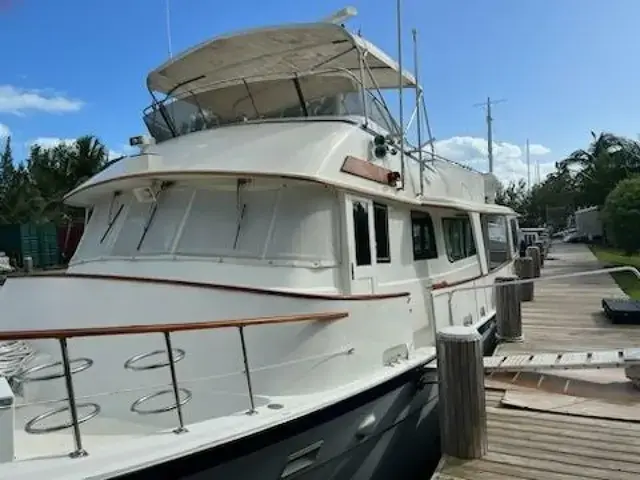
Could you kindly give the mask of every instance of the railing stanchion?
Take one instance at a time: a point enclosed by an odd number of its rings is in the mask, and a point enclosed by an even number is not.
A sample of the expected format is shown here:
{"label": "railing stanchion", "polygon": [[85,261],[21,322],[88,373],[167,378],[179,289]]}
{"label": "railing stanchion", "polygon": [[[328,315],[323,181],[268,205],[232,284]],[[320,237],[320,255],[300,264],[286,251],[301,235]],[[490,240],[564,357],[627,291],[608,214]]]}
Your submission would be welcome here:
{"label": "railing stanchion", "polygon": [[249,366],[246,346],[244,334],[244,327],[239,325],[238,329],[240,337],[243,357],[244,366],[247,382],[249,397],[251,408],[247,413],[249,414],[253,414],[257,413],[255,406],[252,384],[250,370]]}
{"label": "railing stanchion", "polygon": [[173,391],[175,399],[177,416],[178,416],[179,427],[173,431],[176,433],[183,433],[188,431],[184,425],[182,406],[180,399],[180,392],[178,384],[173,351],[171,341],[170,332],[163,332],[166,346],[171,377]]}
{"label": "railing stanchion", "polygon": [[83,449],[79,422],[71,369],[68,351],[67,339],[64,337],[58,339],[59,341],[61,350],[62,362],[69,405],[72,423],[75,448],[75,450],[68,455],[72,458],[76,458],[83,457],[88,455],[87,451]]}

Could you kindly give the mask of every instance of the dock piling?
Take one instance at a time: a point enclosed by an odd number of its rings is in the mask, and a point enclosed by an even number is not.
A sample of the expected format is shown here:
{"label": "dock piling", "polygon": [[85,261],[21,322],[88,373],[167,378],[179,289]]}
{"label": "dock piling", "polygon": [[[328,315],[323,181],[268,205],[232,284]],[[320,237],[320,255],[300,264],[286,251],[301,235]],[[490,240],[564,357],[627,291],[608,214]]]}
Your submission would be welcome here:
{"label": "dock piling", "polygon": [[437,362],[440,398],[439,407],[442,454],[464,459],[478,459],[486,455],[488,445],[482,340],[482,336],[474,328],[465,326],[449,326],[437,332]]}
{"label": "dock piling", "polygon": [[521,299],[520,286],[522,285],[510,283],[502,285],[502,283],[516,281],[517,277],[497,277],[495,281],[496,315],[497,333],[497,337],[500,341],[513,342],[521,342],[523,339]]}
{"label": "dock piling", "polygon": [[[515,258],[515,271],[519,279],[534,279],[534,262],[532,257],[526,256],[524,257]],[[534,301],[534,285],[533,281],[528,283],[522,284],[520,286],[521,301],[525,302]]]}
{"label": "dock piling", "polygon": [[541,241],[537,241],[536,243],[535,241],[535,246],[537,246],[540,252],[540,265],[542,269],[544,266],[544,262],[546,255],[546,250],[544,244],[545,243]]}
{"label": "dock piling", "polygon": [[534,278],[538,278],[541,274],[540,269],[541,271],[541,251],[539,247],[535,246],[529,246],[526,250],[526,256],[533,259]]}

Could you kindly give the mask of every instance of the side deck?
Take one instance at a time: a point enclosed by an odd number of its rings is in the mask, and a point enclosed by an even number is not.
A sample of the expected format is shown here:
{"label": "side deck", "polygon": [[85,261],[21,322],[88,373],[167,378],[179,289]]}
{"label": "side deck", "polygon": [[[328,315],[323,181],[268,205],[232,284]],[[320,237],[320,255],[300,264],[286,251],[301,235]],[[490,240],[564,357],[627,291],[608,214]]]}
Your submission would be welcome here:
{"label": "side deck", "polygon": [[[496,373],[485,377],[488,432],[488,454],[479,460],[442,459],[432,480],[526,479],[537,480],[603,479],[640,479],[640,391],[635,390],[621,368],[596,370],[553,371],[538,373]],[[498,346],[494,355],[618,349],[640,347],[640,327],[612,325],[602,312],[601,299],[607,297],[625,297],[609,274],[535,283],[535,301],[522,304],[524,341],[520,343],[504,343]],[[543,269],[543,277],[602,268],[585,245],[555,244]]]}

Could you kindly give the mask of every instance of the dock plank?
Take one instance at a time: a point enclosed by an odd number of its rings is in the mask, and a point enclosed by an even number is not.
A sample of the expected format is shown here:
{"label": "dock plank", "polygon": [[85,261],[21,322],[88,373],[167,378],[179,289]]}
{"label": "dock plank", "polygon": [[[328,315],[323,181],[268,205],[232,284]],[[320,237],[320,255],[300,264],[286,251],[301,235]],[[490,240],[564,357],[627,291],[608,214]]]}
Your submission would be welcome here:
{"label": "dock plank", "polygon": [[[486,391],[487,418],[489,443],[488,454],[480,460],[464,460],[448,457],[443,458],[432,480],[481,480],[485,479],[538,480],[575,480],[579,479],[622,480],[640,478],[640,421],[600,418],[596,409],[572,412],[554,411],[552,397],[563,394],[554,387],[554,393],[535,388],[536,382],[529,379],[526,386],[489,376]],[[493,355],[498,356],[566,352],[599,351],[640,347],[640,326],[612,325],[602,312],[601,302],[603,298],[625,298],[624,294],[608,274],[588,277],[544,282],[536,285],[534,302],[522,303],[524,342],[500,344]],[[542,272],[546,276],[592,270],[602,268],[585,245],[555,245]],[[615,398],[621,375],[617,373],[609,382],[600,384],[606,392],[598,399],[598,383],[593,383],[592,389],[580,387],[595,398],[584,399],[604,409],[608,403],[612,412],[640,402],[640,395],[632,391]],[[505,406],[502,401],[507,391],[530,392],[540,398],[540,409],[536,411]],[[565,382],[595,382],[595,376],[582,372],[570,374],[562,371],[544,371],[539,377],[554,378],[555,383],[561,385]]]}

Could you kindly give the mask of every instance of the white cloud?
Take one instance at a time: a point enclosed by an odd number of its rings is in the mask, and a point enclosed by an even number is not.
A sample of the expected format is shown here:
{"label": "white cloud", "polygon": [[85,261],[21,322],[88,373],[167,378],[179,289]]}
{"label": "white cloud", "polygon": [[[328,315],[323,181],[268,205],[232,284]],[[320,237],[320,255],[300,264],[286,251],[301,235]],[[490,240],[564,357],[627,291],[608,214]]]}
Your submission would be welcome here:
{"label": "white cloud", "polygon": [[551,150],[544,146],[539,144],[530,144],[529,151],[530,151],[530,155],[534,155],[539,156],[550,154]]}
{"label": "white cloud", "polygon": [[58,93],[41,90],[31,90],[19,88],[11,85],[0,85],[0,112],[21,115],[28,111],[38,111],[52,113],[74,112],[80,110],[84,105],[83,101],[76,99],[68,98]]}
{"label": "white cloud", "polygon": [[61,144],[65,144],[70,145],[75,143],[75,139],[66,139],[54,137],[40,137],[26,143],[29,148],[37,144],[43,148],[52,148],[57,146]]}
{"label": "white cloud", "polygon": [[[483,172],[488,171],[488,148],[486,139],[467,136],[457,136],[435,142],[437,154],[448,159],[464,164]],[[516,181],[520,179],[527,179],[527,168],[524,148],[508,142],[493,142],[494,174],[503,182]],[[536,161],[540,161],[540,176],[542,180],[555,169],[555,164],[551,159],[535,157],[544,157],[551,153],[551,149],[539,144],[530,144],[531,163],[531,181],[535,182]]]}
{"label": "white cloud", "polygon": [[10,128],[5,125],[0,123],[0,138],[4,138],[8,137],[11,133]]}

